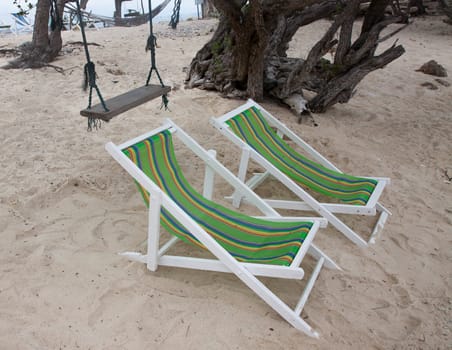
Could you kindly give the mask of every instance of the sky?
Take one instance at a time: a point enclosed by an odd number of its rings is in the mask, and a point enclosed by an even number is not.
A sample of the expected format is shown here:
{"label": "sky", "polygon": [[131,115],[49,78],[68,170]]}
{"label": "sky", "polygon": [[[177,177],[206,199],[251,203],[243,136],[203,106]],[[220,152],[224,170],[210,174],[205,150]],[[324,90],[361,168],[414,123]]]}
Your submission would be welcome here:
{"label": "sky", "polygon": [[[112,17],[114,9],[114,0],[88,0],[87,10],[96,14],[108,16]],[[17,12],[17,8],[13,4],[13,0],[0,0],[0,23],[9,24],[13,23],[9,14],[13,12]],[[181,9],[180,14],[182,19],[190,17],[197,17],[197,11],[195,3],[195,0],[183,0],[181,3]],[[127,9],[133,9],[141,12],[141,0],[132,0],[130,1],[123,2],[122,9],[123,13],[127,13]],[[168,20],[171,16],[174,4],[172,0],[160,15],[155,20]],[[152,6],[154,7],[160,4],[164,0],[152,0]],[[148,5],[148,0],[143,0],[145,10],[147,13]],[[32,3],[36,3],[36,0],[32,1]]]}

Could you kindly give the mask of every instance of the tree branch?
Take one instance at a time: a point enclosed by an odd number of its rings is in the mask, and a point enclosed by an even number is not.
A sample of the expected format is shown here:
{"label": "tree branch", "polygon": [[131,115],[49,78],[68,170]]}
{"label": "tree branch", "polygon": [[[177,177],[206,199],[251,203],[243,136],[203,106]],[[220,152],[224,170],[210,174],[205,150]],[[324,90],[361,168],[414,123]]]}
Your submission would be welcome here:
{"label": "tree branch", "polygon": [[385,15],[385,10],[389,4],[390,4],[391,0],[372,0],[370,5],[365,15],[361,31],[361,35],[371,30],[372,27],[383,20]]}
{"label": "tree branch", "polygon": [[[383,21],[376,24],[366,33],[361,35],[355,42],[352,47],[352,48],[344,59],[344,63],[349,66],[351,66],[357,63],[365,57],[369,55],[374,53],[378,44],[378,38],[381,31],[386,27],[391,24],[396,23],[399,19],[398,17],[394,17]],[[357,47],[358,48],[356,51],[353,49]]]}
{"label": "tree branch", "polygon": [[246,1],[240,0],[212,0],[213,5],[230,21],[231,25],[235,31],[239,31],[243,21],[242,7],[245,5]]}
{"label": "tree branch", "polygon": [[324,2],[324,0],[287,0],[283,1],[281,0],[277,1],[271,0],[263,0],[262,3],[265,12],[269,14],[274,15],[275,13],[290,14],[297,11],[301,11],[310,6]]}
{"label": "tree branch", "polygon": [[351,46],[351,41],[353,26],[356,15],[359,10],[360,0],[352,0],[347,6],[344,11],[344,20],[341,26],[340,36],[334,59],[334,64],[340,65],[343,63],[343,59],[348,52]]}
{"label": "tree branch", "polygon": [[323,112],[330,106],[338,102],[343,103],[347,102],[351,97],[356,86],[367,74],[376,69],[382,68],[389,63],[401,56],[405,51],[403,47],[400,45],[398,46],[393,46],[388,49],[379,56],[375,56],[356,66],[346,73],[331,80],[308,104],[308,109],[313,112]]}

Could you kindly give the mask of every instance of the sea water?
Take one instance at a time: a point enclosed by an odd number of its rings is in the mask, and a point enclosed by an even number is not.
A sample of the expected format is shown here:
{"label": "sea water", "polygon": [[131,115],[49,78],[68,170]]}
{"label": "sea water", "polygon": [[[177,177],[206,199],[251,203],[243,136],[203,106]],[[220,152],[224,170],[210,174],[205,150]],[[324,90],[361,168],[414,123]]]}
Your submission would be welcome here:
{"label": "sea water", "polygon": [[[114,2],[111,0],[89,0],[86,11],[99,15],[113,17],[114,7]],[[10,13],[16,13],[20,10],[14,5],[12,0],[0,0],[0,25],[12,25],[14,21]],[[184,20],[188,18],[197,18],[197,11],[196,0],[185,0],[181,2],[180,15],[180,19]],[[122,3],[122,14],[127,13],[129,9],[138,11],[142,13],[141,0],[133,0]],[[166,7],[159,15],[155,17],[155,21],[159,22],[162,21],[169,21],[173,11],[173,2],[170,2]],[[31,10],[27,17],[32,24],[34,21],[35,11]],[[148,12],[148,0],[143,0],[143,7],[145,12]],[[154,7],[160,4],[164,0],[152,0],[152,6]],[[31,2],[35,4],[36,0]]]}

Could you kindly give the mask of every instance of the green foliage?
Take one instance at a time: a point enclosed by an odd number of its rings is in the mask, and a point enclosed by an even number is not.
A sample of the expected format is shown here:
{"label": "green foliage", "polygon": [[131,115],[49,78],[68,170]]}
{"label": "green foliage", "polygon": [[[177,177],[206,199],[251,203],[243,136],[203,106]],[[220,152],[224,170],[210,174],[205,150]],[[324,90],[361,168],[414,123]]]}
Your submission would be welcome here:
{"label": "green foliage", "polygon": [[211,49],[213,56],[213,60],[214,72],[217,73],[221,72],[221,71],[223,67],[222,61],[220,57],[220,53],[222,52],[223,48],[223,43],[220,41],[216,41],[212,43]]}
{"label": "green foliage", "polygon": [[217,58],[214,58],[214,62],[213,64],[214,68],[214,72],[217,74],[223,71],[225,67],[224,66],[221,59],[219,57],[215,57]]}
{"label": "green foliage", "polygon": [[33,9],[34,5],[31,2],[31,0],[13,0],[13,4],[17,6],[18,10],[18,14],[23,15],[24,15],[28,14],[31,9]]}
{"label": "green foliage", "polygon": [[222,43],[220,41],[216,41],[212,43],[211,47],[211,51],[214,56],[218,56],[221,52],[222,48]]}
{"label": "green foliage", "polygon": [[330,19],[334,19],[335,16],[338,15],[343,12],[345,8],[345,4],[341,3],[342,2],[337,2],[335,11],[334,12],[330,17],[329,15]]}
{"label": "green foliage", "polygon": [[230,50],[232,47],[232,38],[230,36],[226,35],[223,42],[224,44],[224,46],[226,50]]}
{"label": "green foliage", "polygon": [[223,39],[222,41],[216,41],[212,43],[211,47],[211,51],[213,55],[213,56],[217,56],[221,54],[224,50],[228,50],[232,48],[232,39],[231,37],[226,35]]}
{"label": "green foliage", "polygon": [[213,42],[211,46],[211,50],[213,57],[213,61],[214,71],[215,73],[219,73],[225,69],[223,62],[223,60],[220,55],[224,50],[229,51],[232,47],[232,39],[230,36],[226,35],[223,39],[222,41],[217,41]]}

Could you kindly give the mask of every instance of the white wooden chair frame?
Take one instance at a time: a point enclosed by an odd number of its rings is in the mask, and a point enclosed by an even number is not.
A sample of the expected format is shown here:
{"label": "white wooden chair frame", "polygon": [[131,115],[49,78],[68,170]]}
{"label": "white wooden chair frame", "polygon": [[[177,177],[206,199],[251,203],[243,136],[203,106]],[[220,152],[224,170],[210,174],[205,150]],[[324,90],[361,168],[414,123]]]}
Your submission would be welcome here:
{"label": "white wooden chair frame", "polygon": [[18,35],[21,33],[29,33],[33,32],[34,26],[29,20],[28,18],[24,16],[20,17],[16,17],[15,14],[11,14],[11,17],[13,21],[13,24],[11,25],[10,30],[13,34]]}
{"label": "white wooden chair frame", "polygon": [[[366,247],[371,243],[375,243],[376,236],[381,232],[388,217],[391,213],[382,205],[378,201],[386,185],[390,184],[390,179],[381,177],[370,177],[377,181],[377,185],[365,206],[335,203],[320,203],[299,185],[278,169],[241,139],[229,128],[226,121],[254,106],[258,108],[270,126],[276,128],[278,135],[287,137],[319,163],[330,169],[341,172],[338,168],[273,116],[261,106],[254,101],[250,99],[245,104],[220,117],[211,119],[211,124],[235,144],[242,149],[242,154],[238,174],[238,178],[247,184],[249,188],[254,189],[264,181],[271,174],[302,200],[300,201],[278,200],[272,199],[264,199],[272,208],[314,211],[324,218],[349,239],[359,246]],[[333,214],[353,214],[374,216],[379,212],[379,217],[367,242],[336,216]],[[265,172],[255,174],[246,182],[247,171],[250,158],[265,168]],[[231,198],[235,207],[239,207],[240,203],[243,198],[240,192],[235,191]]]}
{"label": "white wooden chair frame", "polygon": [[[311,328],[300,316],[304,306],[323,265],[333,269],[340,269],[334,262],[312,243],[315,234],[319,227],[326,227],[327,221],[323,218],[294,218],[282,217],[242,182],[216,160],[214,152],[207,152],[194,140],[169,119],[161,127],[117,146],[111,142],[106,144],[106,149],[119,164],[142,186],[150,193],[150,198],[148,219],[149,223],[147,245],[147,255],[135,252],[126,252],[121,254],[131,260],[147,264],[148,270],[155,271],[159,265],[213,271],[233,273],[287,321],[297,329],[313,337],[318,337],[318,333]],[[263,212],[264,218],[269,220],[310,221],[314,223],[308,236],[290,266],[282,266],[239,262],[232,256],[180,207],[168,196],[124,154],[122,150],[164,130],[168,130],[179,139],[190,149],[206,163],[206,174],[203,193],[207,198],[211,198],[214,184],[214,173],[221,175],[226,181],[248,198],[249,202],[253,204]],[[160,213],[162,206],[182,223],[218,260],[166,255],[173,244],[179,240],[175,236],[160,246]],[[255,277],[262,276],[292,279],[302,279],[305,271],[299,266],[306,253],[312,254],[318,261],[296,306],[292,309]]]}

